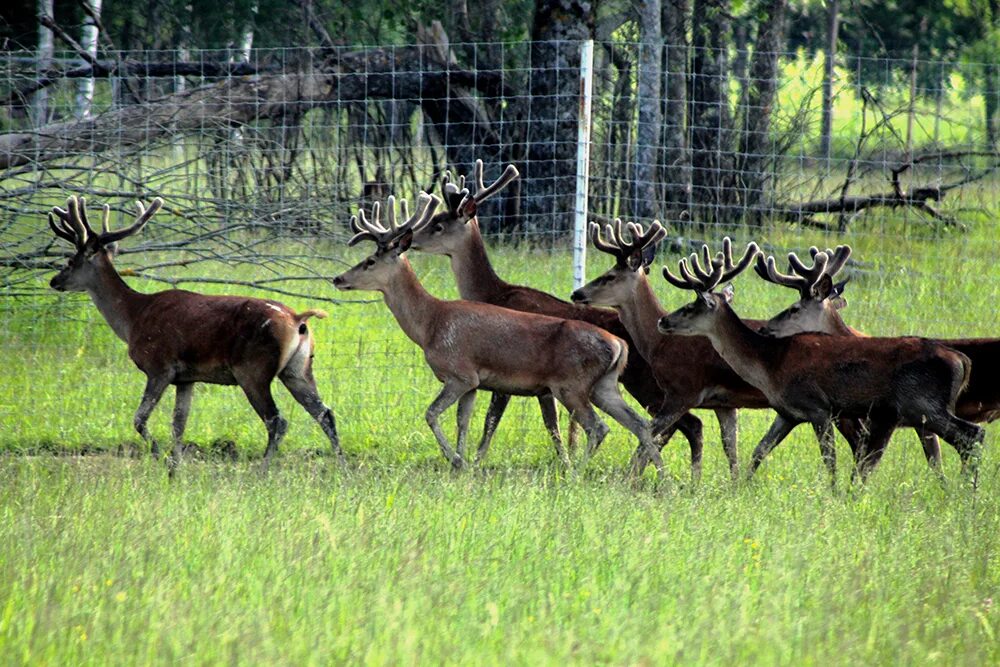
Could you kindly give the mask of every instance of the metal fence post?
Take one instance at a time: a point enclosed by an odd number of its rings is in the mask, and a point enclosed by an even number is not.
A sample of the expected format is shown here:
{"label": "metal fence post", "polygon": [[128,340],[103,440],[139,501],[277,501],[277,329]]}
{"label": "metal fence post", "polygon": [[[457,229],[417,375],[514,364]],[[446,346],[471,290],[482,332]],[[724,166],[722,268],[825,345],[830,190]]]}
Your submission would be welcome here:
{"label": "metal fence post", "polygon": [[591,117],[593,68],[593,40],[581,42],[580,76],[580,89],[576,178],[576,191],[574,211],[573,275],[574,290],[581,287],[585,281],[587,237]]}

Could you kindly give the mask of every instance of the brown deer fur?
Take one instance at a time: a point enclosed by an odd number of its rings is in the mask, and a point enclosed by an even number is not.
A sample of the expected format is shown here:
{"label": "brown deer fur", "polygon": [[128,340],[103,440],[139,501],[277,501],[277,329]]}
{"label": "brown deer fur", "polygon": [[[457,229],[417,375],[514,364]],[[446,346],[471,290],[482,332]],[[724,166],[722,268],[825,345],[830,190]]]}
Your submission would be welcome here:
{"label": "brown deer fur", "polygon": [[271,396],[270,383],[277,376],[297,400],[322,427],[338,457],[342,458],[333,413],[320,399],[312,373],[313,339],[306,322],[312,316],[325,317],[323,311],[311,310],[298,314],[279,302],[238,296],[210,296],[177,289],[150,294],[140,293],[129,287],[115,270],[112,259],[118,240],[139,231],[163,202],[156,199],[147,211],[140,203],[138,221],[128,229],[112,232],[107,229],[107,206],[103,233],[95,233],[87,221],[84,198],[70,197],[66,211],[55,207],[49,223],[57,235],[75,244],[76,253],[50,283],[57,291],[86,291],[117,336],[127,343],[130,358],[147,377],[146,387],[133,424],[156,456],[159,448],[146,427],[147,419],[169,385],[177,386],[173,425],[174,446],[171,471],[182,454],[182,438],[191,404],[194,382],[240,386],[268,429],[268,442],[265,454],[265,469],[288,427]]}
{"label": "brown deer fur", "polygon": [[[512,395],[554,395],[586,430],[588,441],[585,459],[594,453],[608,431],[591,407],[592,402],[640,438],[640,450],[654,456],[647,423],[626,405],[618,392],[617,380],[627,363],[628,348],[624,341],[602,329],[583,322],[511,310],[486,303],[438,300],[423,288],[403,253],[408,249],[415,232],[428,223],[439,200],[421,193],[421,202],[416,214],[401,226],[396,227],[394,202],[389,200],[390,227],[385,229],[378,221],[379,206],[373,208],[374,224],[362,216],[351,221],[357,233],[350,243],[371,239],[378,246],[375,253],[333,280],[336,287],[346,290],[371,290],[381,292],[386,303],[406,335],[423,349],[426,362],[444,386],[425,414],[443,454],[455,468],[464,468],[467,431],[477,388]],[[454,402],[458,402],[458,433],[457,448],[453,449],[437,423],[439,415]]]}

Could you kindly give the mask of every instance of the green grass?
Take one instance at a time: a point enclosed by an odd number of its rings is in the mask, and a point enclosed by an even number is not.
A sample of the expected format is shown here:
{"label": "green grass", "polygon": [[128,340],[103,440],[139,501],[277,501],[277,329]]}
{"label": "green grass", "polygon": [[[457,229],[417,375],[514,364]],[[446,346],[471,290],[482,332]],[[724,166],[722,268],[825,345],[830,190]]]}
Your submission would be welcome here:
{"label": "green grass", "polygon": [[[381,303],[331,306],[331,318],[315,323],[317,380],[337,419],[352,469],[344,471],[316,451],[327,447],[321,432],[277,384],[274,391],[292,427],[270,475],[258,474],[265,431],[236,388],[198,386],[187,438],[205,449],[231,439],[239,454],[237,461],[190,460],[174,484],[150,458],[48,455],[138,446],[130,421],[144,382],[92,305],[82,296],[54,296],[0,302],[4,357],[0,389],[0,656],[9,663],[58,664],[213,663],[502,663],[905,663],[986,664],[1000,661],[1000,587],[1000,468],[997,428],[989,431],[978,493],[961,484],[956,453],[945,445],[945,484],[929,474],[913,432],[900,432],[864,492],[846,493],[848,449],[840,442],[840,492],[829,492],[812,433],[802,427],[772,455],[752,484],[730,484],[714,418],[706,412],[705,474],[699,488],[687,486],[687,446],[676,440],[666,449],[667,480],[632,487],[622,473],[634,441],[617,425],[585,474],[568,477],[556,465],[534,401],[514,400],[483,472],[451,476],[421,416],[439,385]],[[996,335],[995,287],[1000,277],[992,225],[975,226],[966,234],[894,236],[903,223],[891,220],[849,239],[864,267],[848,288],[847,321],[870,334],[915,333],[939,336]],[[571,264],[563,251],[495,248],[500,275],[567,295]],[[747,275],[736,282],[740,314],[763,317],[790,303],[792,294]],[[446,262],[437,258],[413,257],[419,273],[436,294],[455,294]],[[831,243],[837,239],[780,228],[762,230],[757,239],[782,248]],[[741,413],[742,461],[770,423],[768,412]],[[172,396],[167,396],[150,423],[153,433],[166,440]],[[676,308],[688,299],[652,276],[664,304]],[[355,262],[364,251],[319,246],[315,250]],[[609,264],[599,253],[590,255],[591,277]],[[317,296],[339,296],[326,284],[309,286]],[[150,281],[130,279],[139,289],[159,289]],[[306,300],[283,299],[296,309],[313,305]],[[476,433],[487,401],[480,396]]]}

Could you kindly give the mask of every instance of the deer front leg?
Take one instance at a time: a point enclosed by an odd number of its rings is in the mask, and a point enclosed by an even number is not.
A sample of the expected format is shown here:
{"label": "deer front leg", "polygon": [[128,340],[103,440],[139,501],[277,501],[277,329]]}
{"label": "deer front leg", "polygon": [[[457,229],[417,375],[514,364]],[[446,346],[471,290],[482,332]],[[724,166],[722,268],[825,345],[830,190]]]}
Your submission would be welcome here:
{"label": "deer front leg", "polygon": [[934,433],[924,428],[916,428],[915,431],[920,439],[925,457],[930,467],[940,473],[941,469],[941,452],[939,439]]}
{"label": "deer front leg", "polygon": [[719,423],[723,448],[729,464],[731,478],[734,482],[739,477],[738,461],[738,411],[735,409],[716,409],[715,413]]}
{"label": "deer front leg", "polygon": [[752,455],[750,468],[747,474],[748,479],[752,477],[763,460],[775,447],[783,441],[799,422],[792,421],[781,415],[777,414],[768,431],[758,444]]}
{"label": "deer front leg", "polygon": [[194,383],[178,383],[176,386],[176,392],[172,426],[173,444],[173,457],[178,460],[183,451],[183,436],[188,418],[193,398]]}
{"label": "deer front leg", "polygon": [[655,464],[659,473],[663,474],[663,464],[658,447],[654,443],[650,423],[641,417],[624,402],[618,389],[617,378],[607,374],[596,384],[591,396],[595,405],[605,412],[637,437],[640,442],[635,454],[646,460],[651,459]]}
{"label": "deer front leg", "polygon": [[453,466],[457,469],[465,468],[467,435],[476,396],[476,390],[472,389],[465,394],[459,399],[457,409],[457,453],[458,466],[453,460]]}
{"label": "deer front leg", "polygon": [[460,468],[465,465],[450,445],[438,422],[438,418],[445,410],[475,387],[476,384],[451,380],[444,385],[441,391],[426,411],[425,418],[439,444],[443,456],[456,468]]}
{"label": "deer front leg", "polygon": [[150,451],[154,458],[159,458],[159,447],[147,429],[147,423],[150,415],[169,385],[172,378],[169,374],[147,375],[147,381],[141,401],[134,416],[134,427],[143,439],[150,447]]}

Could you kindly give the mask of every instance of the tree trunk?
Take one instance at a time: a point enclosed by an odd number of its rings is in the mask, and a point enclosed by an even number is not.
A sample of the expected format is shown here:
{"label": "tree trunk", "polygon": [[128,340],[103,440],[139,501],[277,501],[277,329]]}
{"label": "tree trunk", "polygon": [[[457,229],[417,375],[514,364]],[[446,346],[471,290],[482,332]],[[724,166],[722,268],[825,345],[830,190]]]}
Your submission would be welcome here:
{"label": "tree trunk", "polygon": [[524,201],[522,226],[523,230],[569,230],[572,226],[575,195],[575,165],[579,99],[580,42],[593,37],[594,6],[587,0],[537,0],[532,31],[529,89],[530,94],[523,119],[526,156],[523,184]]}
{"label": "tree trunk", "polygon": [[742,121],[738,155],[737,187],[741,195],[741,201],[751,224],[761,224],[768,201],[770,175],[773,169],[774,149],[770,139],[770,124],[777,93],[779,52],[784,41],[787,0],[764,0],[760,8],[760,20],[748,78],[741,96],[742,102],[740,116]]}
{"label": "tree trunk", "polygon": [[[998,112],[1000,112],[1000,66],[988,63],[985,67],[984,76],[984,87],[983,91],[985,112],[985,129],[988,149],[992,150],[997,147],[998,137]],[[1000,31],[1000,0],[989,0],[989,7],[991,15],[991,27],[993,31]]]}
{"label": "tree trunk", "polygon": [[[76,118],[81,119],[90,118],[94,91],[94,81],[92,77],[82,79],[79,83],[76,101]],[[95,22],[88,16],[84,21],[80,43],[84,50],[92,56],[96,58],[97,50],[98,28]],[[101,13],[102,0],[83,0],[88,2],[95,16],[100,17]]]}
{"label": "tree trunk", "polygon": [[727,37],[729,33],[730,0],[695,0],[692,17],[693,52],[691,76],[691,104],[690,111],[692,159],[692,192],[698,220],[702,223],[722,222],[730,218],[732,201],[727,186],[727,178],[732,168],[730,156],[731,120],[728,96],[729,70]]}
{"label": "tree trunk", "polygon": [[633,191],[636,203],[635,211],[638,217],[648,221],[660,217],[659,200],[657,193],[657,153],[660,145],[661,115],[661,63],[662,51],[661,20],[661,0],[638,0],[636,7],[640,24],[641,34],[638,58],[639,64],[638,87],[638,120],[635,170],[633,175],[634,185]]}
{"label": "tree trunk", "polygon": [[663,99],[663,132],[662,136],[663,152],[661,174],[664,185],[663,196],[665,220],[676,223],[681,222],[685,215],[690,216],[691,198],[691,162],[686,131],[687,103],[687,84],[689,49],[687,31],[689,8],[688,0],[662,0],[662,33],[665,41]]}
{"label": "tree trunk", "polygon": [[[38,32],[38,40],[36,70],[38,78],[42,78],[51,65],[53,54],[53,36],[51,30],[39,23]],[[33,113],[32,122],[35,127],[41,127],[48,122],[48,91],[45,87],[33,94]],[[53,16],[54,10],[54,0],[37,0],[37,11],[39,15]]]}
{"label": "tree trunk", "polygon": [[827,160],[831,157],[831,140],[832,130],[833,80],[837,49],[839,22],[839,0],[827,0],[827,34],[823,81],[822,88],[822,108],[820,146],[820,156]]}

